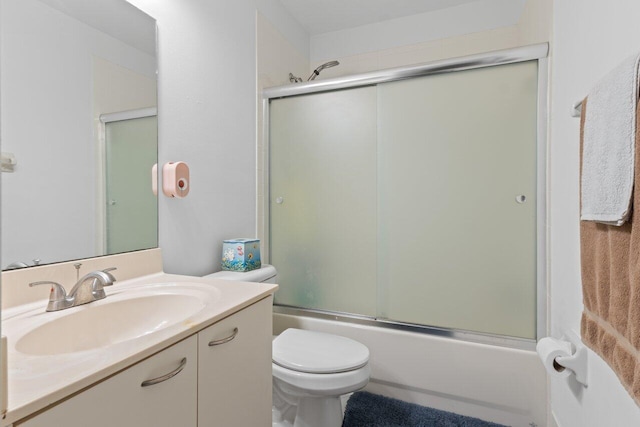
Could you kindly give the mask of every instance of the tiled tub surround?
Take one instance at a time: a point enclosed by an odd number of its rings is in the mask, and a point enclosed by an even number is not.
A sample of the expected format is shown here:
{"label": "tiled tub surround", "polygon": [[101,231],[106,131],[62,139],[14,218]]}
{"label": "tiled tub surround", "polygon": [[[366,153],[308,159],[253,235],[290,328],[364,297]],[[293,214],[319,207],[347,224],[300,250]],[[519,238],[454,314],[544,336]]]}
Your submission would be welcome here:
{"label": "tiled tub surround", "polygon": [[[72,262],[3,273],[3,290],[2,333],[8,337],[8,384],[9,396],[7,416],[2,421],[2,426],[6,426],[68,397],[204,329],[222,319],[270,295],[277,289],[277,285],[236,282],[166,274],[161,271],[160,250],[152,250],[80,261],[83,265],[81,275],[93,270],[115,267],[119,268],[114,272],[118,280],[113,287],[105,288],[107,298],[97,302],[53,313],[45,312],[47,291],[27,287],[28,283],[35,280],[56,280],[68,288],[75,282],[75,269]],[[23,334],[24,323],[29,321],[46,323],[43,318],[55,319],[67,315],[74,310],[91,310],[100,304],[108,304],[110,296],[115,299],[117,294],[125,294],[152,284],[178,284],[203,297],[202,309],[183,320],[150,334],[104,347],[71,353],[48,355],[30,355],[17,352],[14,347],[16,340]],[[34,302],[27,302],[33,292],[40,297]],[[21,322],[14,321],[19,317],[31,317]],[[71,275],[59,273],[71,270]]]}

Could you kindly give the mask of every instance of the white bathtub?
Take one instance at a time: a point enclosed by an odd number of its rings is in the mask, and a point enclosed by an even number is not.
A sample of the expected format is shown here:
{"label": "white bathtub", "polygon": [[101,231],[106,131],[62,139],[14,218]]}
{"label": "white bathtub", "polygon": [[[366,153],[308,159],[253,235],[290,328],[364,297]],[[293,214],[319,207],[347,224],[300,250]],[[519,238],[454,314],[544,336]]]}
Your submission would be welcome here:
{"label": "white bathtub", "polygon": [[371,380],[365,390],[419,404],[516,427],[547,426],[547,394],[546,373],[535,352],[469,342],[431,335],[323,319],[274,313],[273,321],[274,335],[290,327],[334,333],[360,341],[370,349],[371,355],[370,361],[372,369]]}

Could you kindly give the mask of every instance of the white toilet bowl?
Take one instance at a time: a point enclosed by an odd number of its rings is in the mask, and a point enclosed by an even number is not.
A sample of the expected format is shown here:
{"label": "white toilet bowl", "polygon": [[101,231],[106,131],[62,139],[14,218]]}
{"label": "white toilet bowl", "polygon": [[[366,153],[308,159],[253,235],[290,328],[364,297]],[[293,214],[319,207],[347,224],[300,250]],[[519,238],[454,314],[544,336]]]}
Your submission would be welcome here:
{"label": "white toilet bowl", "polygon": [[273,427],[340,427],[342,423],[342,414],[341,395],[353,392],[362,388],[368,383],[370,374],[369,353],[367,347],[356,341],[343,337],[319,332],[294,329],[287,329],[273,341]]}
{"label": "white toilet bowl", "polygon": [[[369,382],[370,371],[368,348],[359,342],[340,336],[319,332],[295,329],[288,329],[273,340],[273,361],[272,365],[273,387],[272,427],[340,427],[342,423],[342,411],[341,396],[361,389]],[[244,273],[223,271],[206,276],[220,279],[253,282],[264,282],[275,283],[276,271],[273,266],[263,264],[262,268]]]}

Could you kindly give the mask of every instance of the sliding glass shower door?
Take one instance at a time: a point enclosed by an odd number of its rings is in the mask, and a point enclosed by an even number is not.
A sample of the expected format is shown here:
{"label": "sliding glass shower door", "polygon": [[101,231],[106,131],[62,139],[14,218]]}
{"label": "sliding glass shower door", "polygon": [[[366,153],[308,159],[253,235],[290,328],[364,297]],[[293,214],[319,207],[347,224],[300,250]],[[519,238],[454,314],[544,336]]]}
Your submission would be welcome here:
{"label": "sliding glass shower door", "polygon": [[270,262],[277,266],[280,283],[285,283],[278,292],[278,303],[282,304],[375,316],[377,304],[377,223],[376,90],[374,86],[350,90],[282,99],[272,103],[270,110],[272,120],[270,144],[270,199],[271,219],[270,229],[271,257]]}
{"label": "sliding glass shower door", "polygon": [[356,314],[397,322],[523,338],[536,338],[536,162],[538,61],[526,62],[427,76],[357,88],[270,100],[270,257],[280,273],[276,304]]}
{"label": "sliding glass shower door", "polygon": [[536,207],[536,147],[537,65],[529,62],[412,79],[378,86],[379,227],[380,253],[380,316],[405,322],[531,338],[535,337]]}

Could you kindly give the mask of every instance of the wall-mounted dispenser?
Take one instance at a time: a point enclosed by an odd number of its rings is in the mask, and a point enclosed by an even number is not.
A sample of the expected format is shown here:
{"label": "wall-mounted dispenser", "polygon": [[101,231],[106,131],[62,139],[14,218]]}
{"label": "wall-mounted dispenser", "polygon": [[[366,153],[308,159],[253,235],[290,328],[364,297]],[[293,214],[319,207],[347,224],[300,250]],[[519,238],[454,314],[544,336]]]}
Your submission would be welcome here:
{"label": "wall-mounted dispenser", "polygon": [[189,166],[185,163],[180,161],[178,162],[169,162],[164,164],[162,172],[162,185],[164,194],[168,197],[182,198],[187,196],[189,192],[189,188],[190,184],[189,179]]}

